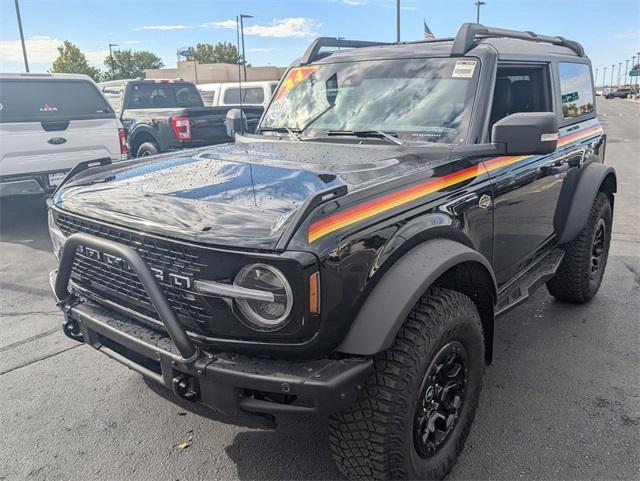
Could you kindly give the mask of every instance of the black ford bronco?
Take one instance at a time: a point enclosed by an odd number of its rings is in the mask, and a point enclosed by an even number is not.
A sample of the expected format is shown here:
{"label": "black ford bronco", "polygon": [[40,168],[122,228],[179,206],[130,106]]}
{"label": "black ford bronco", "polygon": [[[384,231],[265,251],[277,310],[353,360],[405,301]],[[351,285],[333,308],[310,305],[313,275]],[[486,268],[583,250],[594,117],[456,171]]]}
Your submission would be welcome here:
{"label": "black ford bronco", "polygon": [[50,230],[60,269],[50,277],[58,304],[65,314],[65,335],[93,347],[147,377],[172,389],[177,396],[229,413],[268,416],[307,413],[330,414],[330,441],[335,462],[347,477],[359,479],[432,479],[446,476],[463,447],[478,404],[484,366],[491,362],[495,319],[524,301],[543,283],[558,300],[584,304],[595,295],[601,283],[610,244],[616,175],[603,161],[606,138],[597,119],[590,62],[579,43],[556,37],[464,24],[455,38],[394,44],[319,38],[285,74],[254,135],[244,133],[245,120],[239,109],[227,115],[234,143],[73,171],[50,200]]}

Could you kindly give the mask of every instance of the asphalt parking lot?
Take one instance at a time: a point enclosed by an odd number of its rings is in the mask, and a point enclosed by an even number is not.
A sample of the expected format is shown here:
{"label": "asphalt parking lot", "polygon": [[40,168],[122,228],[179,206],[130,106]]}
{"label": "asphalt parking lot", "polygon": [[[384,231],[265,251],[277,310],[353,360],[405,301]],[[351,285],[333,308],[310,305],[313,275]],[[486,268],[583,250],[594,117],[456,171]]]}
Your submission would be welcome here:
{"label": "asphalt parking lot", "polygon": [[[148,386],[140,376],[91,349],[66,339],[60,329],[62,318],[49,292],[48,274],[55,266],[47,231],[46,213],[41,201],[2,203],[0,212],[0,479],[196,480],[201,479],[336,479],[341,477],[331,462],[324,419],[283,419],[275,432],[255,423],[223,418],[218,414],[183,403],[173,404],[169,392]],[[465,450],[449,479],[640,479],[640,215],[640,102],[599,99],[600,117],[608,137],[606,161],[617,168],[619,180],[611,255],[601,291],[589,305],[575,306],[555,302],[542,288],[531,301],[498,321],[494,362],[487,370],[480,408]],[[188,449],[177,447],[191,439]]]}

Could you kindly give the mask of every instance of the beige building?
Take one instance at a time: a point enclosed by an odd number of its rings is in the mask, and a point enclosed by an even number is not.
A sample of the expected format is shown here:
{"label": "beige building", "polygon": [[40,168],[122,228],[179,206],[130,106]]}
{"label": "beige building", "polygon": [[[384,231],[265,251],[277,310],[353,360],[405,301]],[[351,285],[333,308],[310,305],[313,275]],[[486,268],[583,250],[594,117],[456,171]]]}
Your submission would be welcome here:
{"label": "beige building", "polygon": [[[145,71],[146,79],[169,79],[180,78],[194,82],[198,84],[225,82],[237,82],[239,71],[242,75],[242,80],[245,80],[242,67],[235,64],[218,63],[212,64],[200,64],[194,65],[193,61],[181,61],[177,63],[177,68],[150,69]],[[265,66],[267,67],[247,67],[247,81],[270,80],[279,80],[286,69],[281,67]],[[196,80],[196,67],[197,69],[197,83]]]}

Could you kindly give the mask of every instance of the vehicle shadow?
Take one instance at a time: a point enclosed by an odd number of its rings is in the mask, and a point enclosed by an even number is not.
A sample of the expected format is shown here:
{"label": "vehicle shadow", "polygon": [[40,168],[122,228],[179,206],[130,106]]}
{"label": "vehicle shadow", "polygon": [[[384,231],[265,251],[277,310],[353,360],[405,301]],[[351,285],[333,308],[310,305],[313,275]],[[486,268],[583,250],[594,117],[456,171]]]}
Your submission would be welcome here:
{"label": "vehicle shadow", "polygon": [[[332,480],[343,479],[333,464],[328,444],[328,435],[327,431],[328,421],[325,417],[318,418],[310,416],[282,417],[276,424],[266,419],[250,416],[231,416],[220,413],[201,405],[182,400],[167,388],[152,381],[143,378],[148,388],[161,397],[177,405],[185,411],[214,421],[249,429],[237,432],[232,444],[225,447],[225,451],[236,467],[239,479],[260,481],[289,479],[304,480]],[[286,452],[286,463],[282,460]]]}
{"label": "vehicle shadow", "polygon": [[52,248],[51,241],[48,232],[46,202],[44,197],[36,196],[32,197],[0,199],[0,242],[20,244],[33,249],[50,252]]}

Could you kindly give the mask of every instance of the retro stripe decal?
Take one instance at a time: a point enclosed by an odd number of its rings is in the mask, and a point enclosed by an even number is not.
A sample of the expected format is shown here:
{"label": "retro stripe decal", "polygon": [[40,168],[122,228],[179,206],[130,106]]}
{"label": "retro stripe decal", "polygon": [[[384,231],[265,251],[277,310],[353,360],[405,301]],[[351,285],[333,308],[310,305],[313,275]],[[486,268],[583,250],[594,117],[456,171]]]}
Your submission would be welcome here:
{"label": "retro stripe decal", "polygon": [[[308,233],[309,244],[330,233],[407,203],[475,177],[486,171],[490,172],[535,156],[503,156],[494,158],[484,162],[484,170],[480,165],[475,165],[438,178],[434,178],[394,193],[388,194],[353,207],[315,222],[311,224]],[[564,136],[558,140],[558,148],[568,144],[602,132],[600,125],[596,125]]]}

